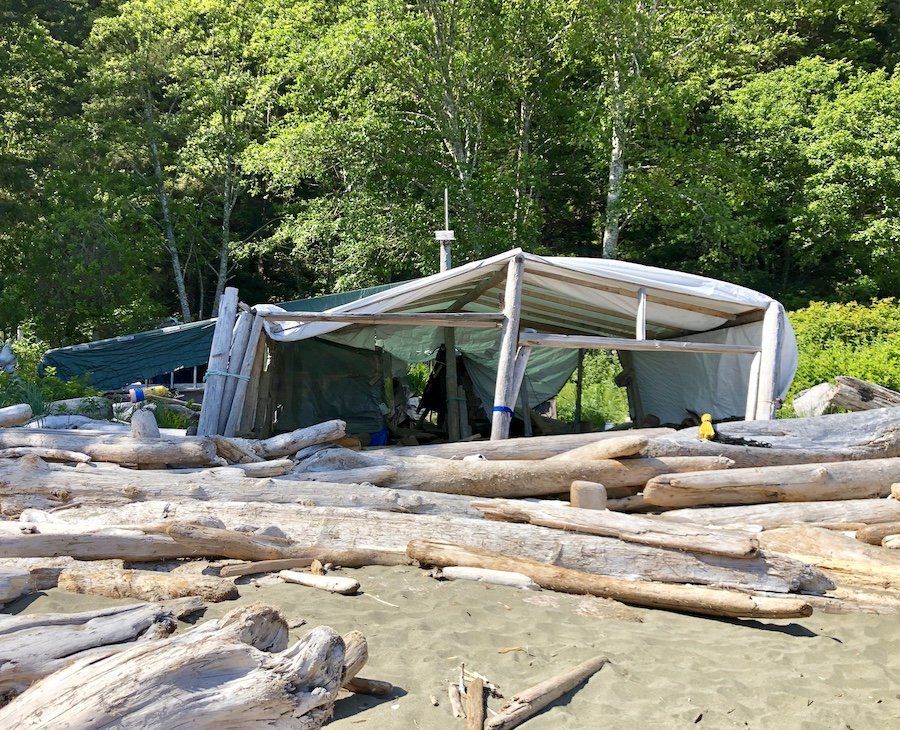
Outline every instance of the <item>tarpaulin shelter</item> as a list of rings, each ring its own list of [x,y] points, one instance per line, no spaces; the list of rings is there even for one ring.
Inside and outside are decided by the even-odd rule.
[[[541,257],[516,249],[379,292],[324,311],[292,311],[272,305],[259,305],[252,311],[262,321],[257,339],[251,339],[244,362],[252,362],[252,371],[237,390],[248,389],[246,396],[218,408],[240,408],[239,432],[282,431],[340,415],[336,410],[352,408],[366,389],[374,423],[384,378],[411,363],[430,359],[441,344],[462,355],[484,408],[493,421],[492,438],[505,438],[513,411],[552,397],[572,373],[579,349],[615,350],[624,365],[633,419],[653,415],[663,422],[680,422],[689,411],[711,413],[714,418],[772,418],[777,402],[789,388],[797,363],[797,345],[781,304],[762,293],[714,279],[625,262],[590,258]]]

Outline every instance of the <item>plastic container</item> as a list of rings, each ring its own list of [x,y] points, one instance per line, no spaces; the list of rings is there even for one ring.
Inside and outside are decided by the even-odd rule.
[[[129,398],[132,403],[141,402],[150,396],[166,397],[170,396],[170,390],[164,386],[156,385],[157,386],[136,387],[129,390]]]

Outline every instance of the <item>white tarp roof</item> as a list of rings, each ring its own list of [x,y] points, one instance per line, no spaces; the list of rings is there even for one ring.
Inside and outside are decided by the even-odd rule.
[[[541,332],[634,338],[638,289],[647,290],[646,331],[647,339],[689,339],[713,342],[759,342],[762,314],[773,299],[751,289],[705,277],[610,259],[574,257],[542,257],[514,249],[490,258],[465,264],[327,311],[337,313],[500,312],[508,262],[520,254],[524,259],[521,325]],[[642,411],[659,416],[664,421],[680,421],[686,408],[708,410],[717,418],[742,415],[751,355],[694,355],[679,353],[633,353],[638,387],[642,392]],[[290,322],[266,321],[266,332],[273,340],[284,342],[327,336],[355,346],[371,348],[373,326],[333,322]],[[378,326],[378,339],[398,337],[394,355],[411,359],[411,347],[428,348],[439,344],[440,328],[425,327],[405,328]],[[786,320],[780,356],[779,395],[785,395],[796,370],[797,350],[793,332]],[[457,330],[459,350],[482,348],[498,336],[495,331]],[[682,380],[684,398],[694,403],[663,403],[667,393],[672,393],[672,379]],[[272,305],[258,305],[257,312],[272,313],[284,311]],[[697,403],[704,389],[710,393],[709,402]],[[738,318],[748,319],[747,325],[734,322]],[[735,326],[716,330],[732,321]]]

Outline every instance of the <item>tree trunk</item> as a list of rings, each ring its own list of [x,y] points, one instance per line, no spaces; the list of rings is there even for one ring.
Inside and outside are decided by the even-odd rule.
[[[900,393],[876,384],[846,376],[838,376],[835,380],[835,385],[830,394],[829,400],[831,405],[853,411],[859,411],[900,406]]]
[[[221,519],[227,527],[276,525],[294,542],[290,554],[271,554],[267,557],[319,557],[311,552],[312,547],[328,556],[332,552],[363,548],[377,555],[395,557],[413,539],[443,539],[605,575],[668,582],[725,585],[749,590],[822,592],[831,586],[820,573],[801,563],[775,559],[763,554],[740,559],[652,547],[608,538],[528,525],[457,518],[397,514],[335,508],[307,508],[259,503],[152,502],[111,509],[97,515],[95,525],[152,525],[164,520],[186,522],[211,517]],[[77,515],[65,510],[53,516],[77,524],[37,523],[40,534],[22,534],[23,523],[0,523],[0,550],[11,556],[40,556],[65,554],[80,558],[120,557],[138,561],[159,552],[159,558],[220,554],[221,543],[199,549],[187,541],[181,546],[170,536],[106,527],[92,527]],[[252,537],[266,547],[279,544],[276,538]]]
[[[610,162],[606,200],[605,224],[603,233],[602,248],[603,258],[617,258],[620,231],[621,209],[621,198],[625,175],[624,139],[625,125],[625,113],[619,71],[614,69],[612,76],[613,85],[612,90],[613,99]]]
[[[201,609],[202,603],[197,600],[171,602],[168,606],[146,603],[115,606],[87,612],[60,614],[42,614],[0,617],[0,665],[4,669],[0,673],[0,706],[24,691],[36,681],[72,663],[84,658],[115,652],[139,638],[155,638],[167,635],[176,628],[176,618]],[[3,727],[22,727],[8,722]]]
[[[288,628],[282,614],[266,605],[256,604],[235,609],[218,621],[211,621],[163,642],[142,642],[101,660],[75,662],[33,686],[0,711],[0,727],[96,730],[107,727],[137,728],[152,727],[156,730],[172,730],[185,727],[186,717],[194,730],[263,726],[299,730],[319,728],[330,718],[341,681],[345,648],[339,635],[326,626],[317,628],[288,650],[271,654],[286,645]]]
[[[889,496],[892,483],[900,481],[900,457],[850,462],[825,463],[813,465],[779,466],[737,469],[712,473],[670,474],[652,478],[644,489],[644,499],[648,504],[669,507],[751,504],[787,501],[821,501],[845,499],[860,499]]]
[[[674,585],[601,576],[526,559],[488,551],[477,547],[439,541],[415,540],[408,545],[408,555],[419,563],[441,566],[455,565],[513,571],[527,575],[544,588],[561,592],[593,595],[617,600],[634,605],[717,616],[783,618],[809,616],[812,612],[809,604],[800,599],[758,597],[735,591],[688,585]]]
[[[373,483],[379,486],[485,497],[523,497],[553,495],[568,491],[572,482],[578,480],[594,481],[604,484],[610,497],[628,496],[651,478],[671,472],[692,471],[696,469],[726,470],[733,462],[721,457],[675,457],[660,459],[636,459],[575,462],[559,460],[475,461],[421,460],[395,464],[385,467],[375,467],[303,474],[307,480],[340,483]]]
[[[604,536],[645,545],[739,558],[750,557],[758,551],[758,541],[752,535],[734,530],[726,530],[660,520],[650,517],[553,505],[547,502],[537,503],[520,500],[493,500],[489,502],[472,501],[473,507],[482,511],[488,519],[512,522],[523,522],[557,529]]]
[[[147,92],[144,103],[144,113],[149,150],[154,171],[154,176],[160,205],[163,231],[166,243],[166,248],[170,256],[173,275],[184,322],[192,321],[184,277],[184,272],[181,265],[170,209],[169,193],[166,188],[162,164],[153,128],[155,123],[152,105]]]

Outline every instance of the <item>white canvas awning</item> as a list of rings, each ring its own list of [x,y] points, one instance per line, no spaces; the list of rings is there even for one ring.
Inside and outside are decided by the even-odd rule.
[[[519,327],[544,334],[589,338],[660,341],[659,346],[646,342],[642,351],[629,353],[632,381],[640,395],[640,413],[657,415],[664,422],[679,422],[689,410],[713,413],[716,419],[744,415],[753,356],[751,349],[760,349],[764,315],[774,302],[781,325],[775,371],[776,398],[787,392],[797,366],[796,340],[779,304],[760,292],[706,277],[608,259],[541,257],[516,249],[408,283],[303,320],[303,313],[289,313],[271,305],[256,306],[256,311],[267,316],[266,331],[272,340],[284,342],[323,337],[370,350],[377,345],[408,361],[420,360],[441,343],[443,326],[457,327],[456,346],[461,352],[477,354],[482,363],[498,357],[499,317],[478,319],[478,314],[501,313],[509,263],[520,256],[523,262]],[[722,346],[719,353],[674,352],[675,343],[698,342]],[[625,351],[637,349],[626,342],[617,347],[588,339],[587,344]],[[347,320],[373,314],[366,322],[338,321],[343,314]],[[421,325],[414,320],[429,314],[437,315]],[[461,313],[455,322],[441,315]],[[560,344],[553,337],[540,344]],[[403,320],[388,315],[414,315]]]

